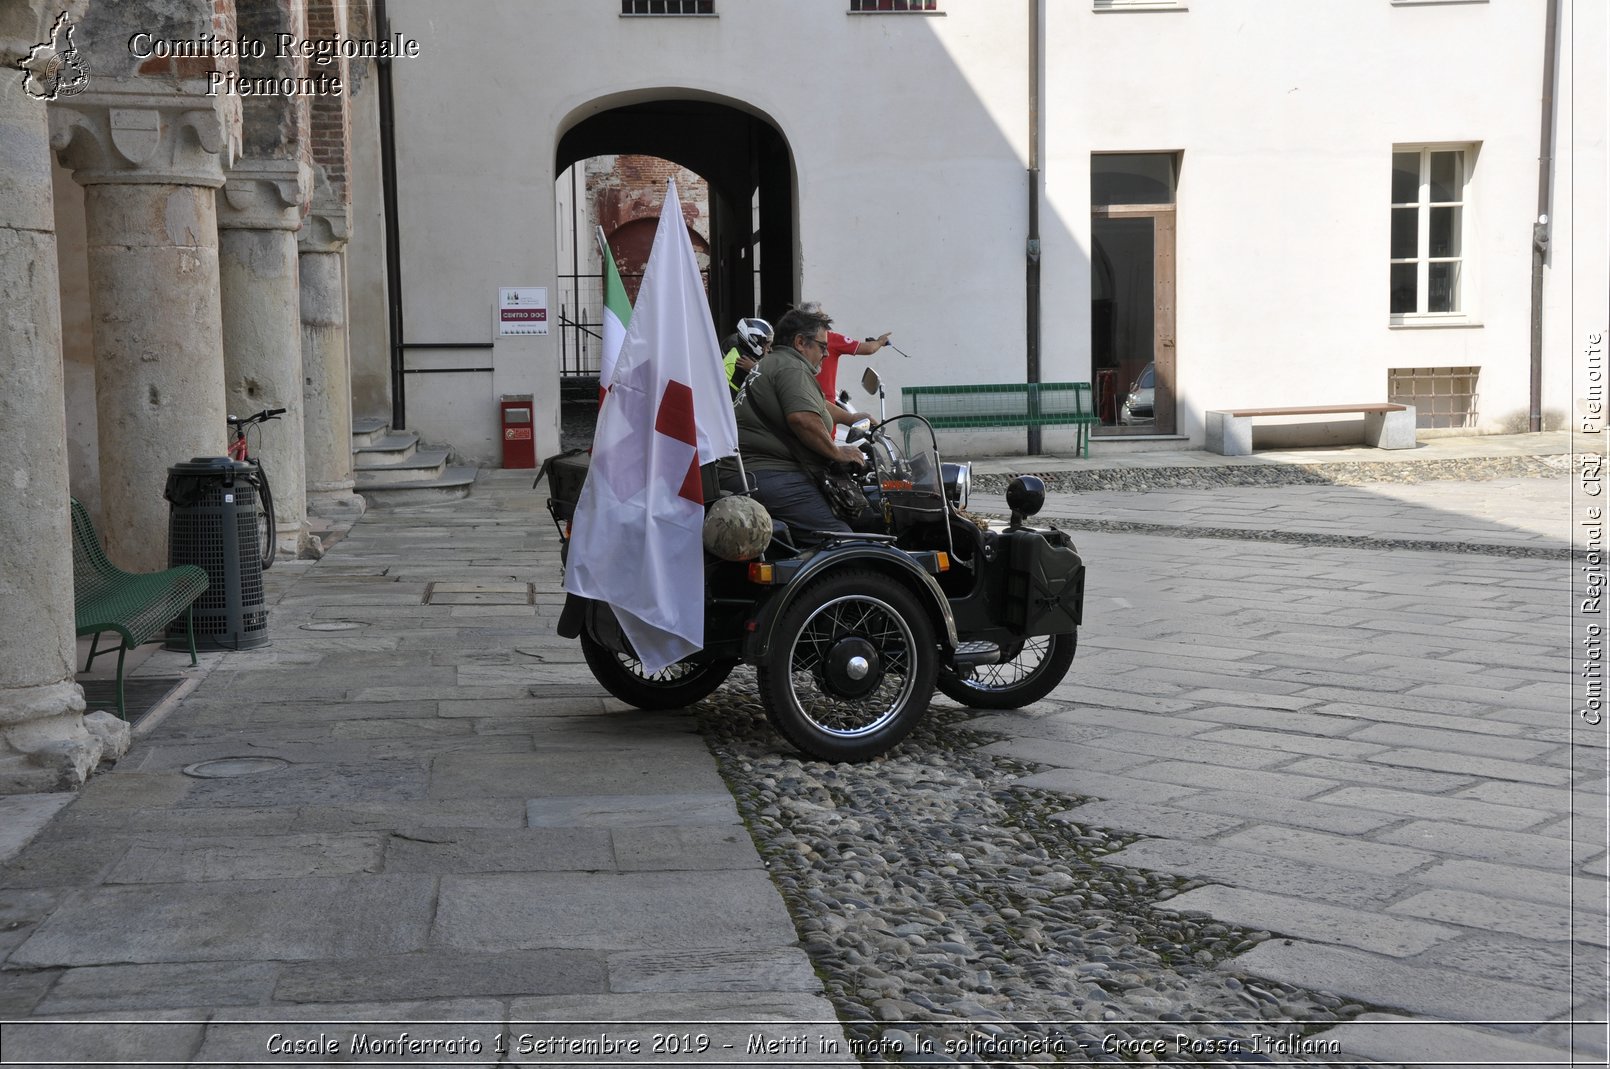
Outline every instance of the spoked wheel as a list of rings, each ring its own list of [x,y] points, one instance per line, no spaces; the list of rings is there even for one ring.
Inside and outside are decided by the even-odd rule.
[[[265,571],[271,567],[275,559],[277,534],[272,495],[266,474],[260,466],[252,478],[258,493],[258,506],[257,529],[261,558],[261,568]]]
[[[938,658],[930,618],[912,594],[886,577],[855,570],[825,577],[807,588],[779,619],[767,663],[757,668],[759,689],[769,720],[790,743],[808,755],[830,761],[862,761],[885,752],[909,734],[928,707],[933,690]]]
[[[1042,699],[1063,680],[1074,658],[1077,641],[1076,633],[1027,638],[1010,658],[1002,663],[978,666],[970,678],[963,678],[948,669],[941,669],[936,685],[945,695],[966,706],[984,709],[1016,709]]]
[[[700,664],[676,663],[653,675],[645,674],[637,658],[608,649],[584,630],[579,637],[585,659],[596,680],[613,696],[639,709],[660,710],[679,708],[693,704],[713,693],[726,679],[735,666],[735,660]]]

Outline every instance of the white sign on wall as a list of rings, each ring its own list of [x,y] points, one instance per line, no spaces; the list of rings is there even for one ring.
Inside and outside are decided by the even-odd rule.
[[[498,306],[498,332],[499,336],[520,335],[548,335],[548,292],[547,287],[500,287]]]

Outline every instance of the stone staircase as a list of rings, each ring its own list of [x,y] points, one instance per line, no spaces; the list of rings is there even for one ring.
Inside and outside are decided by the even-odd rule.
[[[449,449],[443,448],[421,448],[417,432],[391,429],[385,421],[377,418],[355,418],[353,422],[355,489],[372,508],[390,508],[439,503],[467,497],[473,488],[477,472],[474,466],[448,466]]]

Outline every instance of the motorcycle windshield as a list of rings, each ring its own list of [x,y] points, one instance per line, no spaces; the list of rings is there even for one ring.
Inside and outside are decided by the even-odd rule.
[[[892,509],[944,514],[945,506],[940,459],[932,428],[919,416],[903,415],[892,418],[873,428],[873,456],[880,490],[884,500]]]

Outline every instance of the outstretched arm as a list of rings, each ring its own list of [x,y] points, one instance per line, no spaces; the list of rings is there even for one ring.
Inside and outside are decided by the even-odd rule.
[[[877,338],[863,341],[857,346],[856,353],[860,355],[869,355],[877,352],[887,345],[892,332],[886,332]]]

